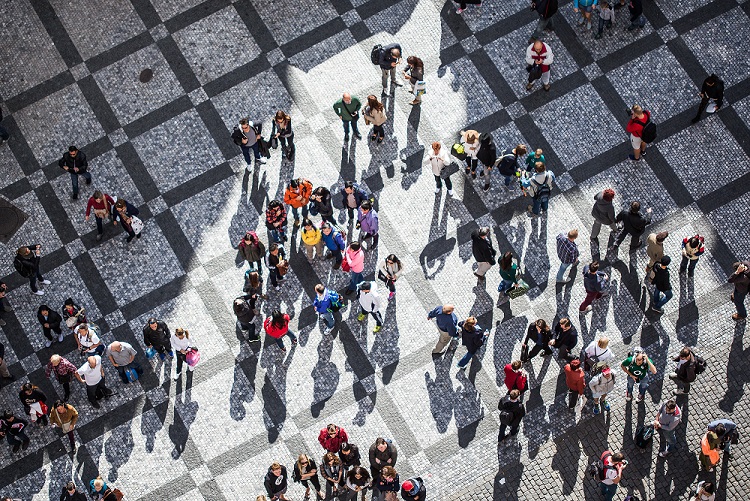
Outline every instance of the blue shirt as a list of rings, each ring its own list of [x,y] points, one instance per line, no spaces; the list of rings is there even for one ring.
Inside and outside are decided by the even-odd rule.
[[[428,318],[436,320],[437,327],[443,332],[447,332],[451,337],[458,337],[457,329],[458,319],[455,313],[446,314],[442,312],[443,306],[438,306],[428,314]]]

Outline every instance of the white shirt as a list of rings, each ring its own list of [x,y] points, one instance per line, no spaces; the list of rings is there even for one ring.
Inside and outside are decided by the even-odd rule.
[[[191,341],[186,335],[181,339],[174,334],[172,334],[170,340],[172,348],[176,351],[185,351],[193,345]]]
[[[615,357],[614,353],[608,348],[604,349],[599,348],[597,344],[597,340],[593,340],[588,346],[585,350],[586,355],[590,357],[596,356],[600,362],[605,361],[611,359]]]
[[[436,156],[431,146],[429,147],[427,155],[434,175],[439,176],[443,167],[452,163],[452,159],[449,153],[447,148],[440,142],[441,146],[440,150]]]
[[[93,357],[96,359],[96,364],[94,368],[91,368],[88,361],[77,370],[78,374],[84,377],[85,381],[88,386],[93,386],[99,383],[102,379],[102,374],[101,357],[97,355]]]
[[[99,344],[100,340],[93,329],[89,325],[88,336],[82,336],[79,331],[80,325],[75,328],[75,333],[79,341],[83,347],[89,348],[94,345]]]

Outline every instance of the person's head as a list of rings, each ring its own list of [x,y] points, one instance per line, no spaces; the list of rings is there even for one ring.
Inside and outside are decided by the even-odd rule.
[[[369,292],[371,289],[371,283],[369,282],[364,282],[360,284],[359,285],[359,289],[363,292]]]
[[[73,298],[67,298],[64,302],[64,307],[71,310],[75,308],[75,305],[73,300],[71,299]]]
[[[523,144],[517,144],[517,145],[514,149],[516,157],[517,156],[522,156],[527,154],[527,149],[525,145]]]
[[[359,242],[355,241],[352,241],[349,247],[352,251],[356,252],[360,251],[361,247],[361,245]]]
[[[509,392],[510,399],[512,400],[516,400],[518,399],[520,395],[520,391],[518,389],[514,389]]]
[[[126,211],[127,207],[126,201],[120,197],[115,204],[115,208],[120,212],[122,212]]]
[[[613,463],[621,463],[625,461],[625,457],[623,453],[621,452],[615,452],[611,457],[612,464]]]
[[[379,436],[376,440],[376,447],[380,452],[384,452],[388,447],[388,443],[387,442],[384,438],[380,437]]]
[[[612,188],[608,188],[604,190],[603,195],[602,197],[604,201],[611,202],[615,197],[615,192]]]
[[[318,284],[315,286],[315,290],[318,295],[323,295],[325,291],[325,286],[322,285],[322,284]]]
[[[242,131],[246,133],[250,131],[250,123],[249,119],[245,118],[244,118],[239,121]]]
[[[477,131],[469,130],[471,131],[467,131],[466,135],[466,139],[467,143],[475,143],[478,139],[479,135]]]
[[[256,234],[255,233],[251,231],[247,231],[244,236],[243,239],[246,244],[257,244],[258,239]]]
[[[578,231],[577,229],[573,229],[569,231],[567,235],[567,238],[572,241],[576,239],[578,236]]]
[[[663,231],[656,234],[656,240],[658,243],[662,243],[665,241],[669,234],[667,231]]]
[[[443,305],[442,309],[442,313],[445,314],[449,314],[453,313],[454,309],[455,309],[454,305],[450,304],[445,304],[447,305]]]
[[[351,104],[351,99],[352,101],[351,95],[348,93],[344,93],[342,96],[342,101],[346,104]]]
[[[604,9],[608,9],[610,5],[606,0],[601,0],[600,3],[600,7]]]
[[[592,274],[596,274],[599,268],[599,262],[597,261],[593,261],[589,266],[589,272]]]
[[[436,141],[431,144],[431,148],[432,147],[434,154],[438,155],[437,154],[440,152],[441,148],[441,143],[438,141]]]
[[[477,324],[477,319],[472,316],[467,318],[464,322],[464,329],[468,331],[473,331],[476,324]]]
[[[542,41],[538,40],[536,40],[533,45],[533,51],[538,52],[536,53],[541,53],[544,47],[544,45]]]
[[[95,356],[89,356],[87,360],[89,365],[92,369],[96,367],[97,365],[97,361]]]
[[[269,246],[269,253],[275,255],[277,255],[279,251],[279,247],[277,243],[271,243]]]
[[[397,473],[394,467],[390,466],[385,466],[381,471],[381,475],[383,479],[390,482],[394,480],[397,474]]]
[[[103,479],[101,477],[97,477],[94,481],[93,484],[96,491],[99,491],[103,489],[104,483]]]
[[[710,86],[711,86],[715,85],[718,81],[719,79],[717,75],[713,74],[710,75],[710,76],[706,78],[705,83]]]
[[[352,446],[351,444],[347,442],[343,442],[340,448],[340,452],[346,455],[350,454],[352,450]]]
[[[255,501],[267,501],[267,497],[264,495],[258,495]]]
[[[675,401],[671,399],[666,402],[665,407],[665,412],[669,414],[673,414],[676,412],[677,406]]]
[[[67,407],[64,401],[60,400],[56,400],[54,404],[54,407],[58,413],[63,413],[67,412]]]
[[[607,366],[605,366],[602,370],[601,372],[602,376],[606,379],[610,379],[612,376],[611,372],[611,368]]]
[[[367,99],[368,103],[368,105],[371,109],[382,110],[384,106],[380,103],[375,95],[368,95]]]
[[[324,455],[324,462],[329,465],[334,466],[340,464],[341,462],[339,458],[336,454],[332,452],[329,452]]]
[[[79,336],[84,337],[89,335],[89,329],[87,324],[85,323],[81,323],[77,328],[77,329]]]
[[[366,214],[372,210],[372,203],[368,200],[366,200],[361,203],[360,208],[362,212]]]
[[[521,369],[522,365],[522,361],[518,360],[511,362],[511,369],[515,372],[519,371]]]
[[[11,411],[9,410],[5,410],[3,415],[3,419],[6,421],[10,421],[10,422],[14,421],[15,417]]]
[[[120,342],[118,341],[114,341],[116,342],[111,343],[109,347],[110,350],[112,351],[119,352],[122,350],[122,346]]]
[[[309,460],[308,456],[304,454],[300,454],[298,457],[297,463],[300,470],[303,470],[309,464]]]
[[[720,423],[714,428],[714,432],[718,435],[716,436],[723,436],[726,432],[726,428],[724,424]]]
[[[303,221],[302,226],[306,229],[304,230],[310,231],[314,230],[314,224],[311,219],[307,218],[304,218]]]
[[[175,336],[180,339],[188,338],[189,340],[189,334],[188,330],[182,328],[178,328],[176,329],[175,330]]]
[[[663,267],[667,267],[671,262],[671,258],[668,256],[663,256],[660,261],[661,266]]]
[[[332,230],[332,226],[327,222],[326,222],[321,226],[321,230],[326,236],[331,234]]]
[[[419,58],[415,56],[409,56],[406,61],[409,66],[416,68],[423,68],[424,66],[423,61]]]
[[[641,117],[643,114],[643,110],[641,106],[637,104],[636,104],[631,107],[631,114],[637,117]]]
[[[58,354],[53,354],[50,358],[50,363],[54,366],[56,367],[60,363],[61,359],[61,356]]]
[[[282,475],[282,470],[281,465],[277,462],[273,462],[270,468],[273,474],[278,477]]]
[[[396,265],[400,269],[401,265],[400,261],[395,254],[391,254],[386,257],[386,264],[390,266]]]
[[[549,328],[548,327],[545,320],[543,319],[537,319],[535,322],[535,326],[541,331],[547,330]]]
[[[569,319],[565,317],[564,317],[559,320],[559,324],[564,331],[568,331],[571,327],[571,323]]]
[[[148,319],[148,324],[149,328],[153,330],[157,330],[158,328],[158,323],[156,318],[152,317]]]
[[[700,241],[698,237],[696,236],[692,236],[688,241],[690,247],[694,248],[694,249],[699,247],[700,245]]]
[[[540,161],[539,162],[535,162],[534,167],[535,172],[538,173],[542,173],[546,171],[546,164]]]
[[[400,49],[393,47],[390,52],[392,57],[398,59],[401,57],[401,53]]]
[[[273,199],[275,200],[271,200],[268,204],[268,210],[279,210],[283,209],[282,203],[278,200]]]
[[[277,327],[282,327],[286,324],[285,320],[284,315],[280,310],[276,309],[277,310],[273,310],[271,316],[272,320],[272,324],[273,324]]]
[[[690,358],[691,354],[691,349],[688,347],[683,347],[680,352],[679,354],[679,358],[683,360],[686,360]]]
[[[715,492],[715,487],[713,483],[711,482],[705,481],[701,487],[701,489],[707,494],[714,494]]]
[[[510,251],[506,251],[503,255],[500,261],[500,268],[504,270],[510,270],[512,266],[513,255]]]
[[[481,227],[478,231],[478,235],[483,238],[486,238],[490,233],[490,228],[488,227]]]
[[[350,471],[349,475],[358,480],[363,479],[367,480],[370,476],[366,469],[360,466],[356,466]]]
[[[280,110],[278,110],[275,115],[274,119],[276,122],[280,124],[290,120],[290,117],[284,111]]]
[[[570,366],[571,370],[576,371],[580,370],[581,368],[581,363],[579,359],[575,359],[570,362]]]
[[[416,495],[419,490],[419,486],[416,481],[412,479],[408,479],[402,483],[401,488],[406,492],[411,495]]]
[[[646,363],[648,359],[648,354],[644,351],[640,351],[636,353],[635,352],[633,359],[634,362],[638,365],[642,365]]]
[[[95,201],[100,203],[103,201],[104,197],[103,193],[99,190],[95,190],[92,196],[93,197]]]
[[[543,150],[540,148],[539,148],[534,151],[536,159],[537,158],[540,158],[543,154]]]
[[[66,491],[71,494],[75,493],[76,491],[76,487],[74,482],[71,481],[66,484]]]
[[[298,179],[294,179],[294,178],[290,180],[289,185],[290,188],[296,190],[298,189],[300,185],[300,180]]]
[[[21,390],[26,394],[29,395],[33,392],[34,388],[34,385],[30,383],[26,383],[21,386]]]
[[[350,194],[354,192],[354,183],[351,181],[346,181],[344,184],[344,191],[348,194]]]
[[[77,155],[78,151],[77,147],[75,145],[71,145],[68,149],[69,154],[71,157],[75,157]]]
[[[630,212],[634,214],[636,214],[640,211],[641,207],[641,206],[640,202],[636,201],[635,201],[631,203],[630,208]]]
[[[610,339],[606,336],[602,336],[598,339],[597,344],[597,346],[602,349],[607,349]]]

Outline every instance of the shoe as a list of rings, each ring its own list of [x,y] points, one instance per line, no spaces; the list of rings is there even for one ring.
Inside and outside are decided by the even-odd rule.
[[[131,236],[129,236],[124,239],[126,243],[130,243],[133,239],[135,237]]]
[[[601,33],[597,33],[594,37],[595,40],[601,39],[602,38],[602,34]]]
[[[381,95],[384,96],[388,95],[388,91],[387,87],[384,87],[382,91]]]
[[[395,298],[395,292],[389,292],[388,298],[389,302],[394,296]]]
[[[592,305],[588,305],[584,310],[579,310],[580,312],[584,314],[588,313],[592,311]]]
[[[6,325],[6,321],[1,319],[0,320],[0,326],[4,326]]]
[[[632,399],[632,394],[626,392],[626,398],[625,396],[626,401],[631,401]]]
[[[441,192],[441,188],[437,188],[436,186],[435,191],[436,195],[437,194]]]
[[[669,451],[667,450],[665,450],[660,452],[659,451],[658,456],[663,458],[669,455]]]
[[[527,83],[526,88],[527,91],[530,91],[533,87],[533,83]]]
[[[358,140],[361,140],[362,138],[362,136],[358,133],[354,133],[354,137]]]
[[[373,330],[374,333],[379,333],[382,328],[382,326],[376,325],[374,329]]]
[[[635,154],[629,154],[628,157],[630,160],[635,161],[639,161],[641,157],[637,158],[633,155]]]
[[[30,444],[30,440],[26,440],[22,445],[22,449],[24,450],[28,449],[28,448]]]
[[[382,137],[378,137],[377,142],[378,144],[382,143],[384,138]]]
[[[392,83],[393,87],[394,86],[400,87],[404,85],[404,82],[397,79],[393,79],[391,83]]]
[[[359,321],[363,321],[366,318],[366,314],[362,313],[361,313],[357,316],[357,320]]]
[[[471,173],[471,175],[472,179],[476,179],[477,177],[477,175],[475,171]]]
[[[453,196],[453,190],[451,189],[450,188],[447,192],[447,193],[449,196]]]
[[[645,398],[645,396],[640,394],[639,395],[636,400],[637,403],[641,403],[644,402]]]
[[[580,26],[584,24],[585,22],[585,18],[581,17],[578,21],[577,24]]]
[[[486,280],[486,277],[482,275],[480,275],[476,273],[473,274],[480,280]]]
[[[701,119],[699,118],[701,117],[698,116],[694,117],[695,118],[691,119],[691,121],[694,125],[696,123]]]
[[[97,241],[101,241],[103,237],[103,236],[100,232],[98,235],[97,233],[96,239]]]
[[[52,345],[52,341],[48,340],[45,343],[45,347],[48,348]]]
[[[690,393],[688,392],[687,392],[682,389],[676,389],[672,391],[672,394],[676,396],[679,395],[685,395]]]
[[[17,444],[13,447],[12,452],[15,453],[16,453],[20,451],[20,444]]]
[[[262,164],[266,164],[267,162],[267,160],[266,159],[261,157],[262,158],[256,158],[256,162]]]
[[[599,404],[595,403],[594,402],[593,413],[594,415],[598,415],[601,411],[600,412],[600,408]]]
[[[140,239],[142,235],[142,233],[138,233],[136,236],[137,239]]]
[[[377,135],[374,134],[370,136],[370,140],[373,141],[375,141],[377,139]]]
[[[9,312],[13,310],[13,309],[10,305],[4,304],[3,305],[3,309],[5,312]]]
[[[295,219],[294,222],[294,227],[299,227],[301,223],[299,219]]]
[[[591,22],[589,22],[591,21],[587,22],[586,27],[587,30],[591,30],[592,26]]]
[[[42,290],[36,290],[38,291],[33,291],[32,294],[39,296],[41,296],[45,294],[46,293]]]
[[[559,284],[563,284],[568,283],[572,280],[569,277],[561,281],[558,280],[556,283]]]
[[[195,368],[195,366],[189,366],[188,364],[188,372],[193,372]]]
[[[166,354],[171,358],[169,359],[173,359],[174,357],[174,355],[172,351],[171,350]]]
[[[161,353],[159,353],[159,356],[162,361],[165,360],[166,356],[165,354]]]
[[[58,342],[62,342],[64,338],[63,334],[61,332],[60,335],[58,337]]]
[[[246,171],[249,172],[253,172],[253,165],[251,164],[247,164],[246,167]]]
[[[606,401],[602,404],[604,411],[610,411],[610,405],[608,401]]]
[[[731,318],[735,321],[737,321],[737,322],[745,320],[747,318],[744,316],[740,316],[740,315],[736,313],[734,314],[733,314]]]
[[[456,14],[460,15],[465,9],[459,7],[459,8],[456,9]]]
[[[484,193],[485,192],[489,191],[490,188],[490,184],[485,184],[483,188]]]
[[[181,372],[179,372],[175,374],[173,378],[175,381],[179,379],[181,375]]]
[[[689,278],[694,276],[694,272],[690,271],[689,271],[687,275]]]
[[[661,314],[662,312],[663,314],[663,309],[658,308],[654,306],[653,305],[651,309],[656,312]]]
[[[544,84],[543,87],[544,91],[549,91],[551,87],[551,85],[549,84]]]
[[[292,341],[292,345],[297,345],[298,343],[299,342],[295,339],[293,340]]]
[[[90,179],[86,179],[85,181],[86,185],[90,185],[92,183],[92,179],[88,178]]]
[[[344,141],[347,142],[349,141],[350,137],[348,134],[344,136]]]
[[[76,200],[78,199],[78,194],[75,193],[71,195],[71,199]]]

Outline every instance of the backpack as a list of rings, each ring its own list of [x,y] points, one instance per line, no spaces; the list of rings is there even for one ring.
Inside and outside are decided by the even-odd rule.
[[[641,449],[645,449],[650,445],[653,439],[654,431],[654,426],[650,424],[645,426],[641,424],[637,429],[634,438],[635,445]]]
[[[701,357],[697,355],[694,355],[695,361],[695,374],[697,375],[701,374],[706,371],[707,364],[706,360]]]
[[[657,128],[655,123],[651,119],[649,115],[645,123],[638,120],[633,121],[643,126],[641,134],[641,140],[646,143],[652,143],[656,139],[657,135]]]
[[[333,291],[329,291],[329,297],[331,301],[331,306],[330,308],[332,312],[336,312],[340,310],[343,306],[341,299],[341,297],[338,293]]]
[[[591,477],[600,481],[604,480],[606,477],[606,470],[612,468],[612,466],[606,465],[605,462],[606,459],[612,456],[611,451],[607,450],[602,454],[601,458],[592,462],[589,467],[588,472]]]
[[[19,274],[27,279],[31,274],[31,270],[28,269],[20,258],[19,256],[15,256],[13,263],[14,267]]]
[[[501,151],[501,156],[496,160],[495,165],[497,165],[499,173],[505,176],[512,176],[516,174],[517,166],[517,162],[516,157],[511,148]],[[503,168],[507,166],[508,167],[512,167],[512,171],[506,168]],[[505,160],[513,160],[513,162],[505,162]]]
[[[379,61],[383,48],[381,44],[377,44],[375,45],[374,45],[371,51],[371,61],[373,65],[379,66]]]
[[[509,411],[501,409],[499,412],[499,420],[502,425],[509,426],[513,419],[513,413]]]
[[[540,184],[533,178],[531,178],[531,183],[533,183],[536,189],[536,192],[532,199],[540,200],[543,202],[547,202],[551,194],[551,188],[548,183],[549,178],[549,174],[546,172],[544,182]]]

